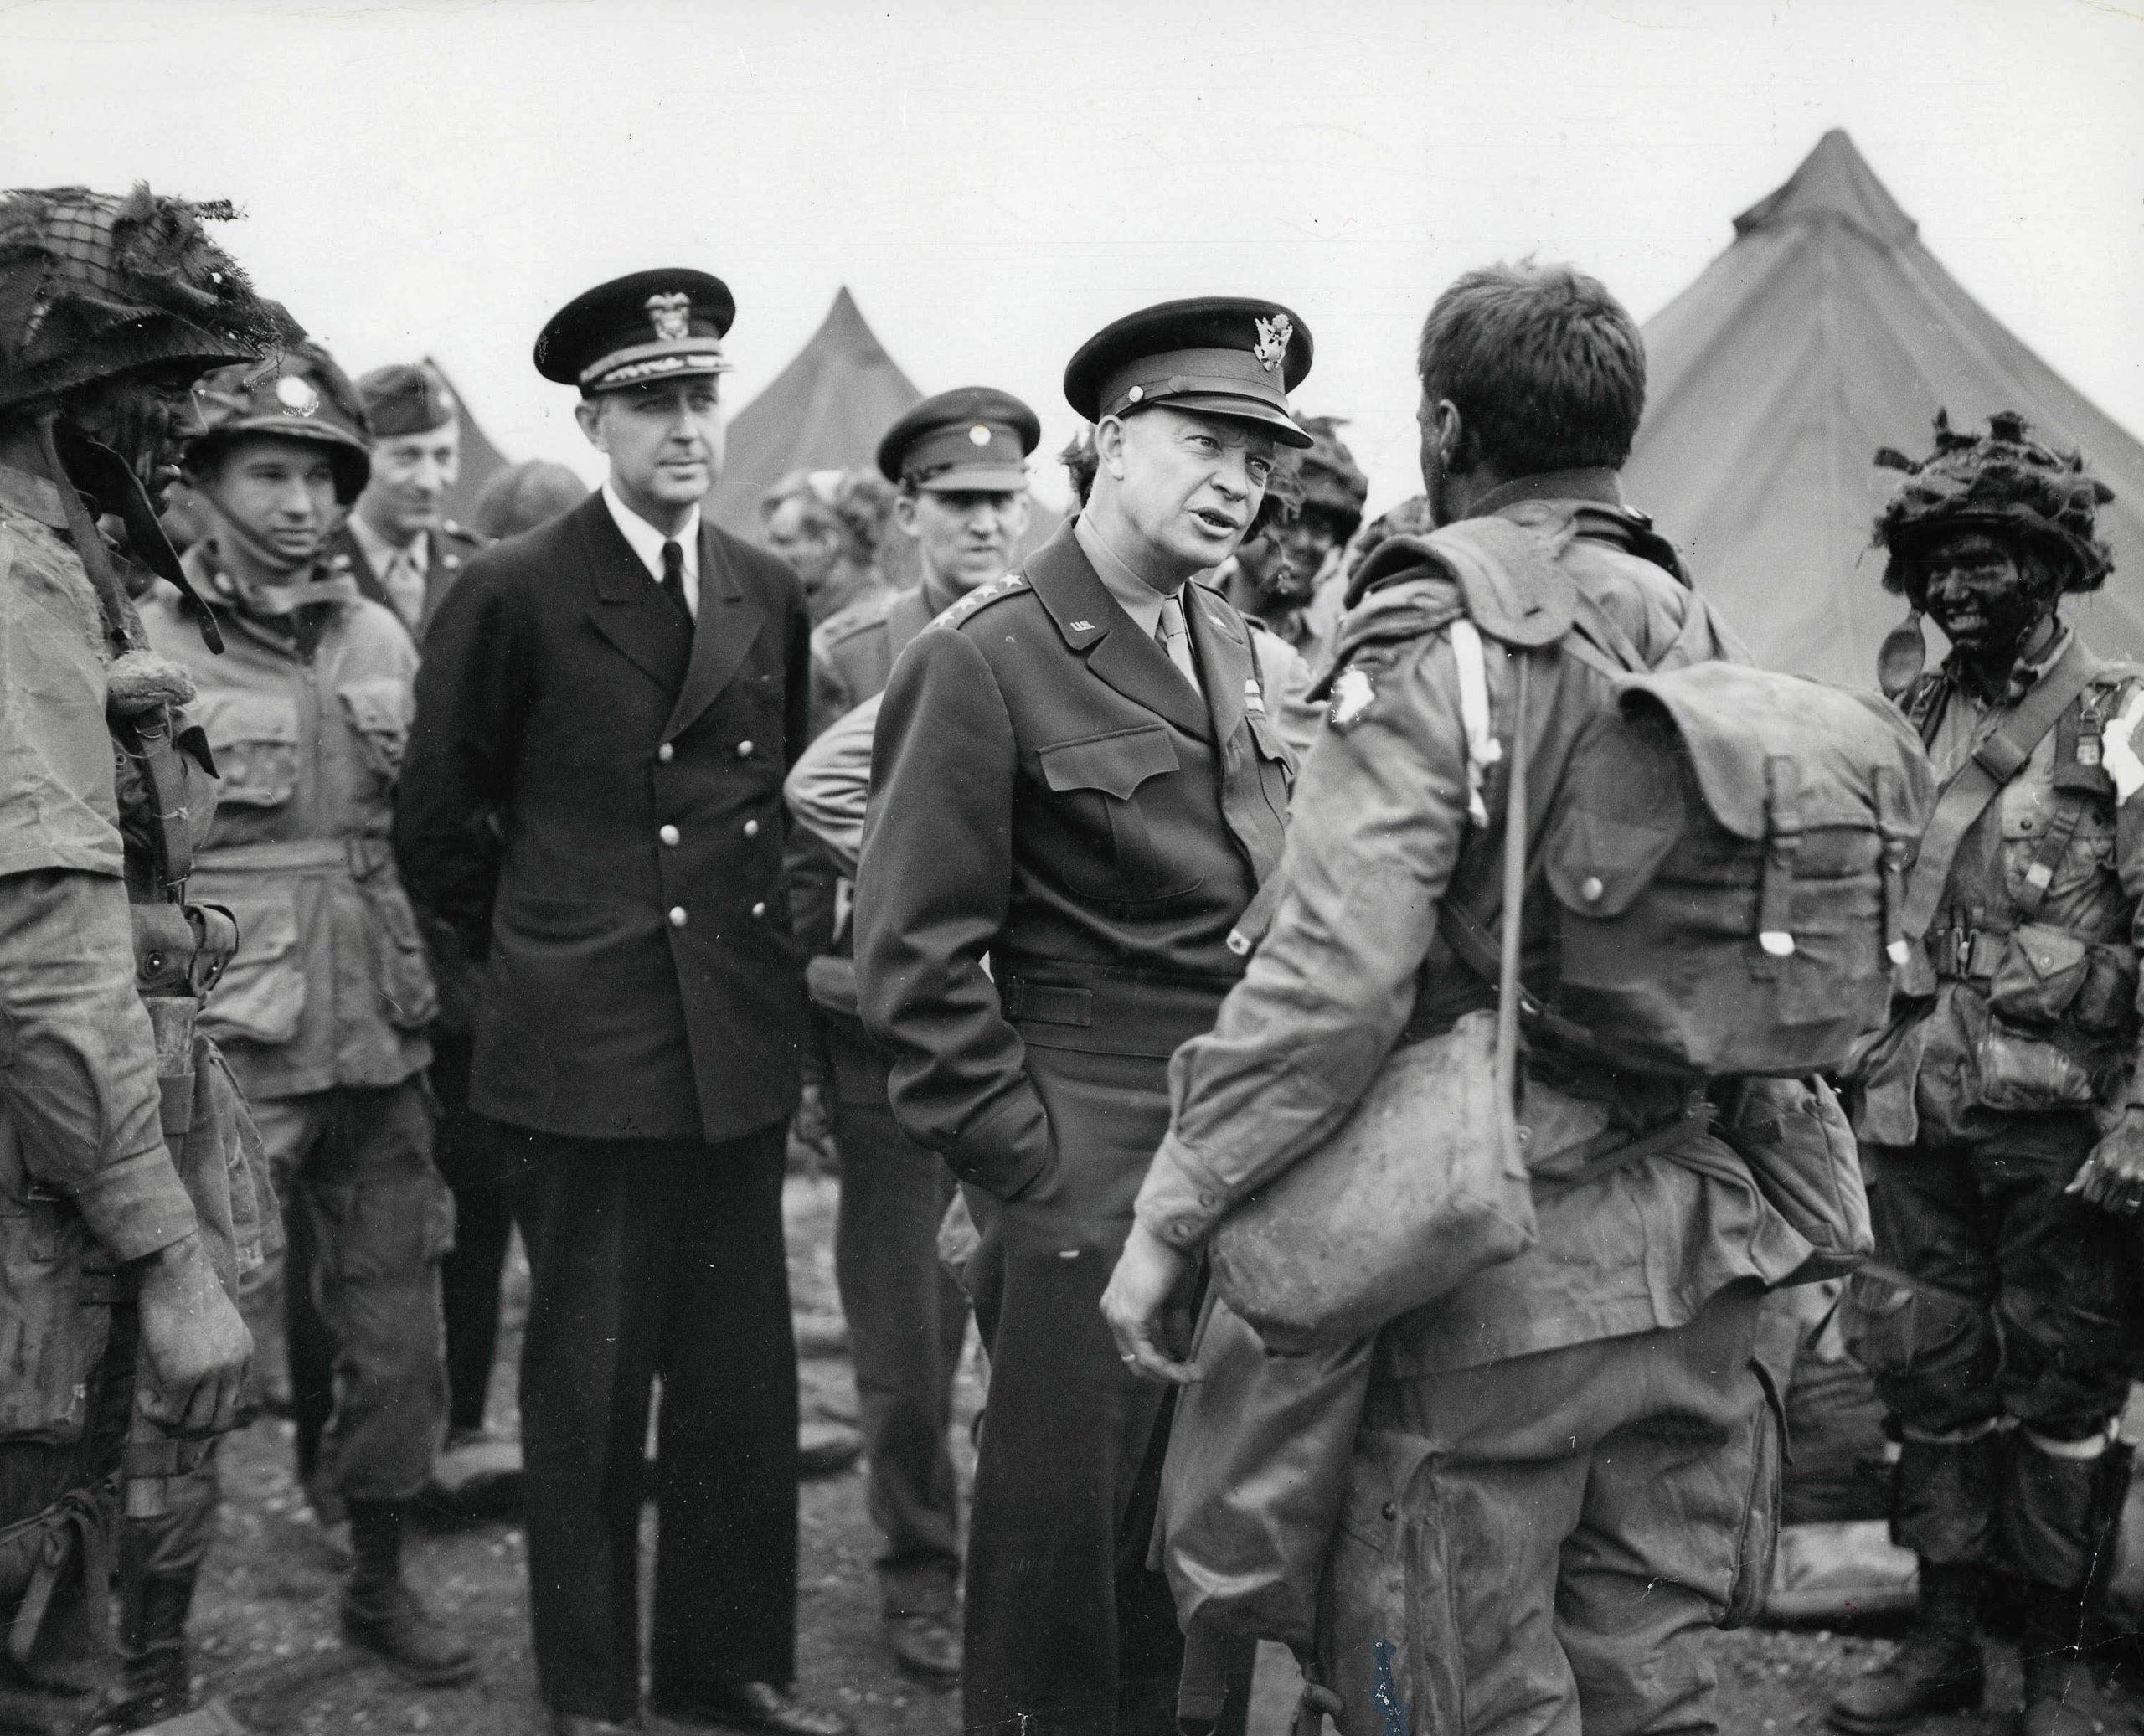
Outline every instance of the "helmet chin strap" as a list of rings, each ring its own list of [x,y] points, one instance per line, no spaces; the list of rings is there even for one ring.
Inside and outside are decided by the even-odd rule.
[[[190,584],[136,473],[120,454],[69,425],[64,430],[72,461],[62,459],[59,411],[56,406],[45,410],[36,420],[39,453],[48,477],[59,495],[72,541],[96,592],[108,635],[120,650],[142,649],[147,644],[99,530],[75,480],[78,474],[105,508],[116,512],[126,527],[130,549],[147,566],[196,605],[196,616],[205,646],[214,654],[224,650],[220,631]]]
[[[223,574],[236,590],[236,600],[249,614],[260,618],[289,616],[310,605],[337,600],[348,595],[348,585],[338,580],[315,575],[319,550],[296,560],[245,527],[226,507],[212,488],[196,482],[193,491],[207,509],[214,525],[213,538],[219,548],[237,549],[255,567],[284,577],[267,581],[248,574],[225,571]]]

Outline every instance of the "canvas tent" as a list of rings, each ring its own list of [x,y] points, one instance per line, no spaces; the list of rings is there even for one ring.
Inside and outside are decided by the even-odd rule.
[[[441,375],[459,409],[461,428],[461,466],[456,486],[448,492],[444,512],[448,519],[465,524],[470,523],[475,502],[488,480],[509,463],[485,432],[463,395],[436,359],[427,357],[425,363]]]
[[[866,467],[874,464],[877,444],[889,426],[925,395],[895,363],[868,324],[848,288],[842,287],[817,331],[786,368],[734,416],[729,426],[724,471],[705,503],[709,517],[721,528],[754,542],[761,541],[760,504],[767,490],[791,471]],[[918,579],[912,543],[896,534],[889,538],[880,564],[895,586],[912,585]],[[1058,519],[1038,501],[1019,553],[1033,547]]]
[[[2066,605],[2101,654],[2144,659],[2144,446],[2105,415],[1976,303],[1935,259],[1844,132],[1829,131],[1786,184],[1735,219],[1736,240],[1685,291],[1647,323],[1649,406],[1624,478],[1627,492],[1682,549],[1698,584],[1764,662],[1788,671],[1871,686],[1877,646],[1904,610],[1879,584],[1882,554],[1868,547],[1871,521],[1899,474],[1872,466],[1873,453],[1886,444],[1916,457],[1929,451],[1933,414],[1946,407],[1954,425],[1975,426],[1992,411],[2016,408],[2059,443],[2080,446],[2118,497],[2100,517],[2117,566],[2104,592]],[[1942,641],[1930,631],[1931,666]]]

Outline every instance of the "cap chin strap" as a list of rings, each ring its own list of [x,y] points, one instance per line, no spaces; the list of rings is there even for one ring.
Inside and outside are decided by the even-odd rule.
[[[196,617],[204,644],[213,654],[224,650],[220,632],[188,579],[137,475],[120,454],[69,425],[64,431],[73,462],[63,460],[59,446],[59,412],[55,407],[39,416],[36,425],[39,452],[48,477],[59,493],[72,540],[98,596],[107,634],[121,651],[145,648],[147,643],[95,520],[75,482],[78,473],[101,505],[117,513],[126,528],[130,549],[138,559],[196,605]]]
[[[225,571],[223,574],[235,590],[235,601],[248,613],[260,618],[286,616],[316,603],[347,600],[352,588],[346,580],[312,575],[318,559],[318,551],[296,561],[239,523],[210,488],[196,482],[193,491],[207,508],[214,527],[214,537],[219,546],[234,546],[260,567],[272,572],[296,575],[286,582],[265,582],[249,575]]]

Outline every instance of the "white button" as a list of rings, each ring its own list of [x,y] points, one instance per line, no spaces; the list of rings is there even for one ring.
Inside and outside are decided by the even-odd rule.
[[[676,847],[680,842],[679,830],[673,825],[666,824],[659,828],[658,837],[663,846]]]
[[[755,750],[754,744],[750,739],[739,742],[736,750],[737,755],[741,760],[752,758]]]
[[[767,907],[764,902],[757,902],[751,908],[750,914],[755,918],[764,918]]]
[[[674,747],[671,743],[664,742],[658,746],[657,756],[660,762],[669,763],[674,757]]]
[[[683,906],[672,908],[668,914],[668,920],[672,927],[683,929],[688,920],[687,910]]]
[[[1598,877],[1587,877],[1581,884],[1580,890],[1582,899],[1589,903],[1598,901],[1603,894],[1605,889],[1603,883]]]
[[[755,837],[760,831],[760,822],[755,819],[745,822],[742,828],[744,836],[748,838]]]

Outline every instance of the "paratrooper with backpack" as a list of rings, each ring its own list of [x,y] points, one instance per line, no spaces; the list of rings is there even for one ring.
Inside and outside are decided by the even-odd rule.
[[[1933,784],[1918,743],[1883,703],[1751,668],[1617,481],[1644,403],[1644,352],[1635,324],[1600,283],[1564,266],[1470,272],[1430,310],[1420,351],[1422,465],[1436,530],[1391,539],[1358,573],[1338,637],[1326,729],[1303,765],[1282,865],[1237,930],[1248,973],[1171,1065],[1172,1115],[1103,1304],[1124,1357],[1157,1379],[1243,1379],[1238,1403],[1188,1385],[1163,1482],[1162,1539],[1181,1619],[1293,1642],[1342,1730],[1628,1731],[1715,1728],[1707,1630],[1748,1618],[1762,1598],[1776,1528],[1781,1444],[1777,1399],[1755,1354],[1765,1290],[1848,1268],[1867,1250],[1867,1219],[1850,1140],[1819,1074],[1886,1014],[1904,870]],[[1257,1431],[1302,1397],[1287,1382],[1332,1368],[1311,1425],[1350,1405],[1360,1422],[1317,1464],[1291,1428],[1259,1465]],[[1281,1355],[1224,1360],[1217,1303],[1188,1342],[1182,1311],[1203,1253],[1214,1295]],[[1296,1594],[1248,1607],[1272,1538],[1299,1536]],[[1196,1453],[1244,1467],[1233,1488],[1206,1491],[1219,1518],[1184,1509]],[[1199,1561],[1200,1527],[1224,1530],[1235,1516],[1237,1554]]]

